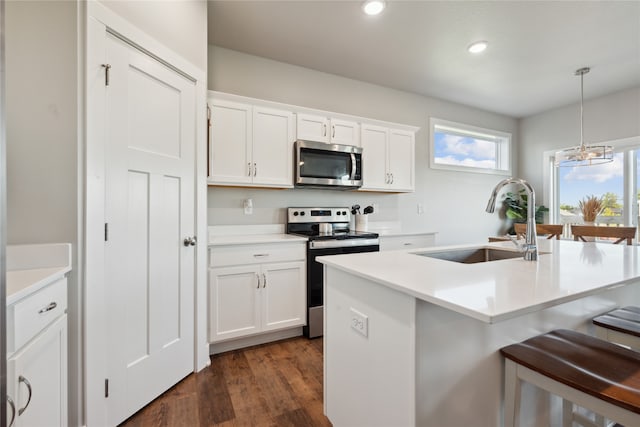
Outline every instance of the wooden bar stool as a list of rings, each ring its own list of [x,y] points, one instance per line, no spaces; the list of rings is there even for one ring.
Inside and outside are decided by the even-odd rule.
[[[523,380],[542,389],[559,396],[567,403],[571,402],[625,426],[640,426],[640,353],[616,345],[591,336],[568,330],[556,330],[501,349],[501,353],[505,358],[505,395],[504,412],[505,426],[519,426],[520,391]],[[574,414],[571,404],[564,404],[563,409],[563,426],[570,427],[574,421],[584,425],[597,425],[592,421],[579,414]]]
[[[593,322],[596,327],[596,336],[611,342],[621,344],[627,346],[636,351],[640,351],[640,307],[629,306],[623,308],[617,309],[604,314],[593,319]]]
[[[581,241],[586,242],[585,237],[594,237],[618,239],[612,242],[618,244],[626,241],[627,245],[632,245],[636,232],[636,227],[612,227],[596,226],[572,225],[571,230],[575,241]]]
[[[549,224],[536,224],[536,233],[538,236],[547,235],[547,239],[553,239],[554,237],[559,240],[563,233],[563,225]],[[518,223],[514,223],[514,230],[517,236],[524,238],[526,231],[526,224]]]

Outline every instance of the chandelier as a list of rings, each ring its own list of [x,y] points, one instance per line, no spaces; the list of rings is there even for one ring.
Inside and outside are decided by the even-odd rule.
[[[590,71],[590,68],[586,67],[576,70],[575,75],[580,75],[581,87],[580,120],[580,145],[561,150],[555,153],[555,165],[559,167],[589,166],[611,162],[613,161],[613,148],[608,145],[585,145],[584,140],[584,115],[583,111],[584,97],[583,83],[584,75]]]

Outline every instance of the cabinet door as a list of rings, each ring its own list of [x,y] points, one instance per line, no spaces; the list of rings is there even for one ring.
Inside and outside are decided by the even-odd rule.
[[[211,168],[209,181],[214,183],[235,184],[242,184],[251,183],[253,178],[253,162],[251,156],[252,134],[252,105],[220,100],[212,100],[211,105],[211,123],[210,160]]]
[[[19,427],[42,426],[67,426],[67,316],[64,315],[50,325],[8,360],[8,370],[12,372],[10,376],[13,381],[13,398],[16,408],[16,417],[14,426]],[[22,415],[18,415],[19,409],[23,409]]]
[[[263,265],[262,271],[264,276],[261,299],[262,303],[262,330],[267,331],[304,325],[306,321],[305,309],[306,303],[305,262],[297,262],[270,264]]]
[[[209,269],[209,343],[253,334],[260,331],[260,316],[258,295],[260,291],[259,286],[261,285],[259,265]]]
[[[414,175],[415,163],[414,144],[415,135],[411,132],[391,129],[389,132],[388,161],[388,171],[390,174],[390,188],[394,191],[403,191],[410,192],[414,191]]]
[[[363,149],[363,183],[362,190],[384,190],[388,188],[389,176],[387,172],[387,160],[386,149],[388,141],[388,128],[364,124],[363,123],[361,131],[361,145]]]
[[[297,139],[324,142],[330,142],[329,121],[326,117],[322,116],[307,114],[297,114]]]
[[[360,146],[360,126],[357,122],[335,119],[330,119],[330,139],[331,143],[349,145]]]
[[[253,160],[254,170],[253,185],[266,185],[272,187],[293,187],[293,144],[294,140],[293,121],[293,112],[260,107],[254,107],[253,112]]]

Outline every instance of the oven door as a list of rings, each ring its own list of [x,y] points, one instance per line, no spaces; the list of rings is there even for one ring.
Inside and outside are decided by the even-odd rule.
[[[358,147],[298,140],[296,144],[296,186],[335,187],[347,189],[362,187],[362,149]]]
[[[379,244],[375,245],[341,247],[333,248],[311,249],[307,250],[307,325],[304,329],[305,336],[312,338],[323,335],[323,293],[324,289],[323,285],[324,275],[323,265],[315,260],[320,256],[345,254],[365,252],[375,252],[379,251]]]

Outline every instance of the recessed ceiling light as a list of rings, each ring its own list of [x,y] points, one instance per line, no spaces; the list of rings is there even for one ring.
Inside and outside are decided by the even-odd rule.
[[[477,41],[479,42],[475,42],[468,46],[467,50],[471,53],[480,53],[484,51],[487,47],[488,46],[488,42],[484,41]]]
[[[362,8],[364,12],[368,15],[377,15],[383,11],[386,5],[384,0],[368,0],[363,3]]]

